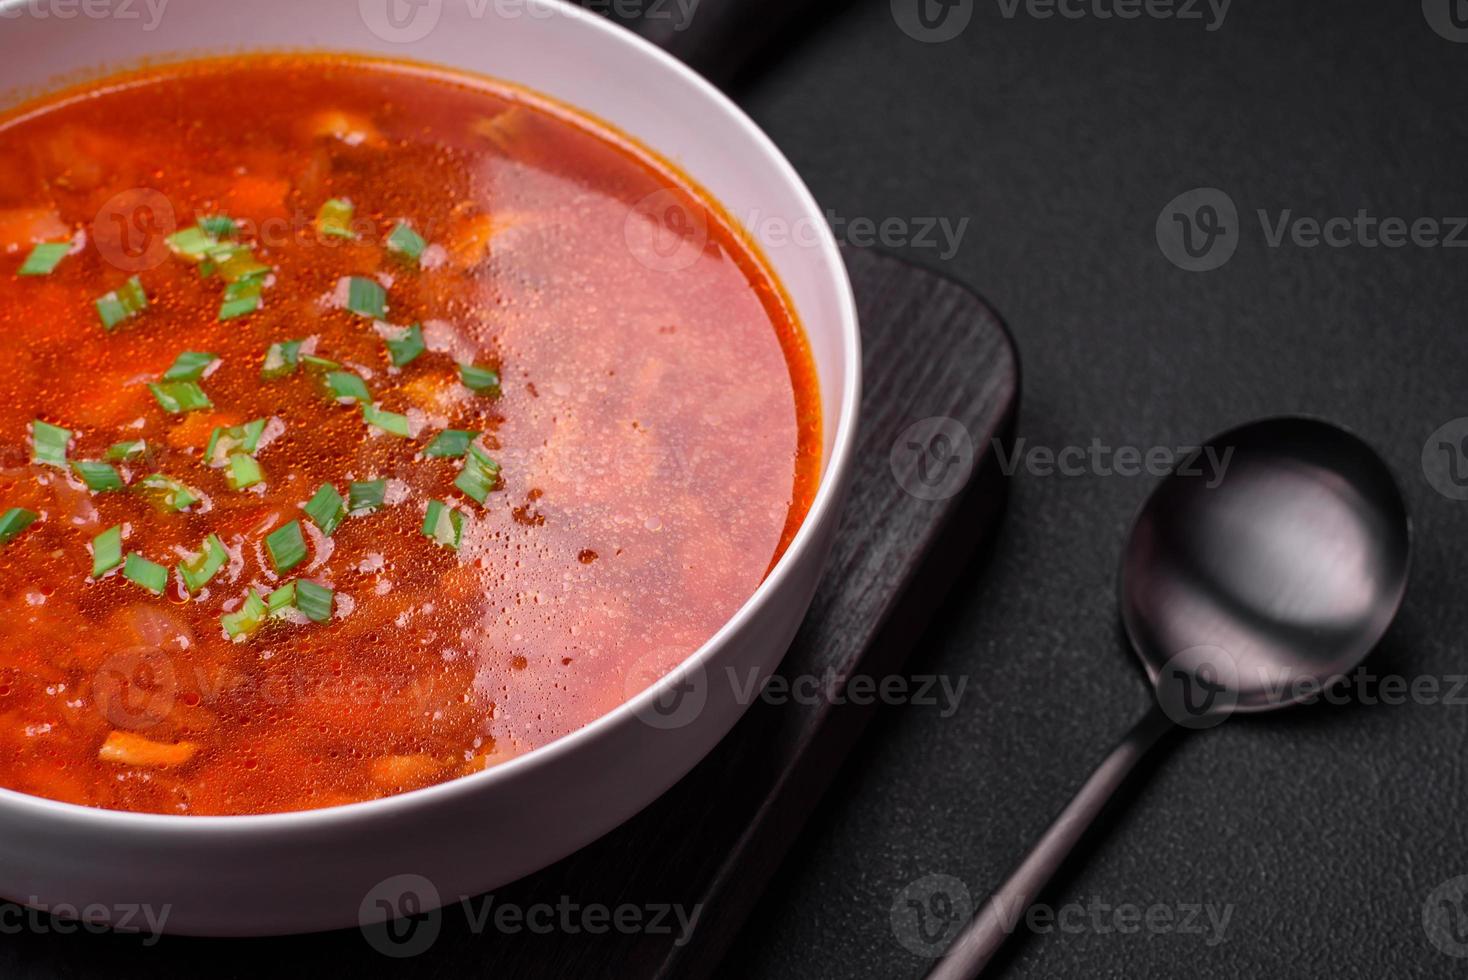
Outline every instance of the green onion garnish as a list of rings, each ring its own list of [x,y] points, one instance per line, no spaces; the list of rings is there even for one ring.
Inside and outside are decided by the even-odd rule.
[[[306,617],[314,622],[324,622],[331,619],[334,591],[305,579],[301,579],[296,581],[296,606]]]
[[[345,371],[328,371],[323,378],[328,393],[332,398],[340,401],[366,404],[372,401],[371,395],[364,381],[356,374]]]
[[[462,384],[478,393],[484,394],[490,397],[498,397],[501,393],[499,376],[496,370],[478,367],[470,364],[459,365]]]
[[[202,262],[211,251],[219,246],[218,239],[205,228],[196,226],[180,230],[168,236],[165,240],[171,251],[178,256],[194,262]]]
[[[386,489],[386,479],[379,479],[370,481],[358,481],[349,483],[348,510],[352,514],[374,511],[384,504]]]
[[[310,354],[302,354],[299,361],[309,370],[320,372],[340,369],[341,365],[337,362],[329,359]]]
[[[317,218],[317,229],[323,236],[353,239],[357,237],[351,226],[354,215],[354,206],[346,199],[330,199],[321,206]]]
[[[180,563],[179,570],[188,592],[192,595],[197,594],[224,566],[228,562],[229,554],[216,534],[210,534],[205,540],[198,554]]]
[[[123,322],[135,316],[148,306],[147,295],[138,277],[133,275],[122,287],[101,297],[95,301],[95,306],[103,326],[109,332],[115,329]]]
[[[92,551],[93,557],[92,578],[97,579],[122,563],[122,542],[120,525],[116,525],[95,536],[92,541]]]
[[[387,250],[414,262],[418,262],[427,246],[427,242],[409,224],[400,221],[389,235],[386,241]]]
[[[17,272],[19,276],[45,276],[51,274],[71,249],[73,243],[67,242],[59,243],[42,243],[35,245]]]
[[[155,473],[145,477],[136,484],[135,488],[151,500],[158,507],[174,511],[184,511],[200,499],[198,493],[191,488],[172,478],[160,473]]]
[[[284,609],[295,607],[297,596],[296,582],[292,581],[272,591],[266,601],[268,614],[272,616]]]
[[[307,557],[307,550],[298,519],[294,520],[267,535],[265,543],[275,569],[277,573],[283,573],[294,567]]]
[[[124,577],[157,596],[163,592],[167,582],[168,572],[167,567],[153,562],[135,553],[128,553],[123,569]]]
[[[198,220],[198,226],[211,235],[221,238],[227,238],[232,237],[238,233],[238,226],[234,219],[226,215],[205,216]]]
[[[213,407],[212,402],[196,382],[190,381],[174,382],[150,383],[148,387],[161,407],[170,414],[180,414]]]
[[[440,545],[457,551],[461,543],[463,516],[458,510],[438,500],[430,500],[422,529],[424,535]]]
[[[398,336],[384,339],[389,351],[391,362],[395,367],[404,367],[426,351],[426,347],[423,337],[421,325],[416,323],[401,332]]]
[[[360,277],[350,277],[348,281],[347,309],[362,316],[376,320],[384,319],[386,311],[386,291],[376,280]]]
[[[424,450],[424,455],[432,457],[445,457],[456,458],[464,456],[468,451],[470,445],[478,433],[473,431],[448,429],[439,432]]]
[[[261,374],[262,378],[273,379],[284,377],[295,373],[299,362],[300,352],[304,340],[293,340],[271,344],[267,351]]]
[[[389,433],[405,438],[410,438],[409,418],[405,415],[382,410],[375,405],[369,403],[362,406],[364,419],[367,423]]]
[[[467,457],[454,486],[478,503],[483,505],[489,493],[499,488],[501,466],[479,447],[470,445]]]
[[[180,353],[172,365],[163,375],[163,381],[198,381],[209,366],[219,359],[218,355],[206,352],[185,351]]]
[[[227,284],[217,319],[223,322],[258,311],[263,304],[262,295],[264,286],[263,277],[254,277]]]
[[[114,466],[108,462],[88,460],[72,461],[72,468],[92,492],[105,492],[118,490],[124,488],[124,482]]]
[[[105,459],[115,462],[130,462],[143,456],[147,448],[144,440],[132,440],[115,443],[107,449],[104,455]]]
[[[32,462],[61,467],[67,467],[67,450],[73,433],[67,429],[34,419],[31,423],[31,431],[33,448],[32,455]]]
[[[209,271],[216,272],[228,283],[235,283],[247,280],[263,278],[271,272],[270,267],[258,261],[249,247],[238,243],[223,243],[208,252]]]
[[[235,453],[228,458],[229,466],[225,477],[233,490],[241,490],[263,482],[264,478],[263,470],[258,462],[254,457],[241,453]]]
[[[8,543],[29,527],[39,516],[36,512],[23,508],[11,508],[0,516],[0,543]]]
[[[321,486],[304,508],[307,515],[326,536],[332,535],[347,514],[345,503],[336,488],[330,482]]]
[[[247,455],[253,455],[259,447],[260,440],[267,423],[267,419],[256,419],[241,425],[226,427],[217,427],[213,430],[205,451],[205,463],[213,468],[225,465],[231,455],[242,452]]]
[[[219,620],[227,635],[232,639],[250,635],[257,631],[263,623],[267,614],[267,605],[252,587],[248,592],[243,605],[238,611],[222,615]]]

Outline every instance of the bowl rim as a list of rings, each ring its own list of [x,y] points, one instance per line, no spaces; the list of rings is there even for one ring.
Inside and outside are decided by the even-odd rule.
[[[812,503],[787,548],[759,585],[714,634],[675,667],[637,695],[571,732],[493,767],[433,785],[375,799],[313,809],[260,814],[196,815],[127,811],[59,801],[0,786],[0,816],[29,817],[96,829],[123,830],[216,840],[237,835],[254,836],[324,830],[365,821],[397,817],[485,791],[570,754],[633,720],[690,674],[703,670],[736,631],[772,602],[800,558],[812,548],[820,527],[838,518],[845,476],[853,461],[861,395],[861,341],[854,294],[841,252],[826,221],[816,221],[818,259],[833,271],[843,377],[839,405],[833,414],[822,399],[822,426],[834,420],[835,432]],[[819,205],[797,171],[768,135],[729,97],[687,65],[640,36],[563,0],[524,0],[528,4],[568,15],[572,13],[600,37],[599,44],[622,44],[655,61],[712,100],[777,171],[808,215],[821,216]],[[321,46],[292,52],[331,54],[360,54]],[[539,95],[539,89],[505,78],[505,82]],[[425,60],[420,63],[454,72],[465,71]],[[148,64],[167,64],[171,59],[162,57]],[[207,52],[186,57],[209,57]]]

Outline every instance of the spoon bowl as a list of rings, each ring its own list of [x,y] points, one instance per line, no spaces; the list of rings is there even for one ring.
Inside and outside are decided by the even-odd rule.
[[[1132,526],[1119,574],[1119,601],[1124,628],[1157,691],[1160,704],[1173,720],[1186,725],[1219,719],[1232,711],[1262,711],[1299,702],[1353,669],[1379,641],[1402,604],[1410,562],[1410,524],[1402,495],[1388,467],[1364,441],[1339,427],[1311,418],[1283,417],[1254,422],[1215,437],[1163,481],[1141,507]]]

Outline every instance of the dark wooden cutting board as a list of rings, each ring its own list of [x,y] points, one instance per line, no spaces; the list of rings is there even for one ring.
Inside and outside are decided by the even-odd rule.
[[[165,937],[152,946],[135,936],[68,934],[28,926],[0,941],[0,975],[6,978],[391,975],[415,977],[689,977],[707,974],[738,930],[859,734],[871,706],[771,697],[759,700],[713,753],[663,797],[611,834],[536,875],[437,914],[438,936],[428,949],[411,958],[391,959],[373,949],[358,931],[254,941],[215,941]],[[779,674],[785,678],[876,677],[895,675],[958,569],[980,548],[1000,516],[1006,491],[995,450],[1012,432],[1019,390],[1016,355],[999,317],[970,290],[939,275],[879,253],[846,250],[858,301],[864,342],[864,393],[855,479],[826,577]],[[675,915],[665,916],[672,932],[504,932],[476,917],[505,905],[527,908],[538,903],[637,907],[646,923],[668,905],[699,911],[695,926],[682,944]],[[21,921],[16,908],[0,906],[0,924]]]

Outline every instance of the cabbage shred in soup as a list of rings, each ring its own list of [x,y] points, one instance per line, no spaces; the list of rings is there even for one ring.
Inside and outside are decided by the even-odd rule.
[[[820,438],[815,376],[803,337],[774,279],[720,211],[673,168],[593,120],[508,86],[418,68],[325,55],[213,59],[125,75],[23,107],[0,119],[0,326],[12,340],[0,397],[0,786],[75,804],[174,814],[241,814],[323,807],[399,793],[490,767],[590,723],[687,657],[749,597],[797,530],[815,487]]]

